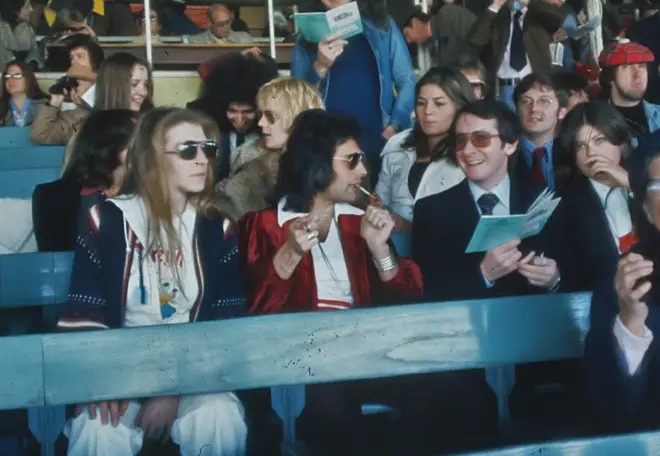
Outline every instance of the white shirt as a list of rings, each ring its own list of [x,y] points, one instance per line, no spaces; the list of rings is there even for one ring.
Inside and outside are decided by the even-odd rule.
[[[648,348],[653,340],[653,333],[645,326],[642,338],[629,331],[617,316],[614,326],[613,331],[619,345],[624,354],[628,375],[633,376],[638,369]]]
[[[522,70],[518,71],[512,68],[510,65],[511,44],[513,31],[514,18],[516,11],[511,8],[510,15],[510,21],[509,36],[502,61],[497,73],[498,78],[503,79],[522,78],[532,72],[530,61],[526,51],[526,58],[527,62],[525,66]],[[521,10],[522,14],[519,20],[520,25],[522,30],[528,7],[523,7]],[[493,8],[488,8],[492,11],[498,13]]]
[[[411,195],[408,183],[410,171],[416,160],[416,153],[414,148],[404,148],[403,144],[413,129],[407,129],[397,134],[388,140],[381,154],[382,164],[378,181],[375,191],[387,207],[406,220],[412,221],[415,202],[422,198],[436,194],[448,189],[461,182],[465,176],[462,170],[445,159],[440,159],[429,164],[421,179],[415,196]]]
[[[620,254],[619,243],[619,239],[632,231],[632,226],[631,219],[627,202],[628,192],[625,188],[614,188],[591,179],[589,179],[601,203],[602,207],[604,207],[610,230]],[[607,198],[607,206],[604,205]],[[609,199],[607,196],[609,192]]]
[[[334,212],[334,220],[331,224],[326,240],[311,249],[317,289],[317,308],[322,309],[328,309],[345,310],[351,308],[354,303],[354,298],[345,258],[341,241],[341,235],[338,229],[338,220],[340,215],[364,215],[363,211],[348,204],[336,202]],[[282,227],[287,221],[307,215],[283,210],[287,199],[283,198],[278,202],[278,223]],[[321,248],[325,254],[328,262],[324,260]]]
[[[142,252],[142,270],[140,272],[139,249],[134,249],[132,262],[128,281],[124,322],[125,327],[145,326],[163,324],[189,323],[190,313],[200,293],[197,275],[197,268],[193,242],[193,238],[196,216],[196,211],[192,205],[188,205],[182,215],[173,221],[181,242],[181,251],[177,252],[176,259],[179,270],[178,279],[174,268],[167,260],[167,246]],[[127,208],[127,204],[113,199],[112,201],[123,210],[125,218],[136,235],[139,244],[146,244],[147,232],[146,212],[142,202],[138,205],[129,203],[131,207]],[[140,273],[146,292],[146,302],[142,303],[140,287]]]
[[[471,192],[480,215],[481,215],[481,210],[478,206],[478,199],[483,195],[489,193],[495,194],[500,201],[494,206],[492,215],[501,216],[510,215],[510,179],[508,173],[501,182],[488,192],[471,181],[468,181],[468,185]]]

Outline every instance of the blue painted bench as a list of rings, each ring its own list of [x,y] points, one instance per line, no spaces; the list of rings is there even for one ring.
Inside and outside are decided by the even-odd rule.
[[[257,317],[230,321],[198,323],[194,325],[164,326],[42,336],[45,367],[44,405],[50,406],[120,397],[141,397],[183,393],[190,394],[281,385],[272,389],[273,407],[284,422],[284,440],[287,448],[296,447],[294,422],[304,407],[304,384],[332,381],[506,365],[580,357],[587,328],[590,293],[517,297],[492,300],[451,302],[360,310],[320,315],[311,313]],[[66,300],[72,253],[42,253],[0,256],[0,308],[55,304]],[[45,408],[40,413],[47,415],[40,421],[42,432],[52,435],[56,427],[42,423],[52,419],[57,408]],[[105,345],[127,356],[110,360],[97,357]],[[117,377],[130,369],[133,381],[128,385]],[[508,391],[496,390],[501,402],[506,402]],[[190,355],[189,345],[201,346],[201,352]],[[397,321],[400,331],[391,332],[391,321]],[[512,324],[528,331],[509,331]],[[373,358],[373,353],[387,353],[385,357]],[[288,341],[285,348],[280,347],[282,339]],[[187,367],[180,371],[181,362]]]
[[[29,135],[30,127],[2,127],[0,130],[0,149],[9,148],[17,148],[29,146],[33,146],[34,144],[30,139]]]
[[[534,455],[547,456],[652,456],[660,455],[660,432],[645,432],[641,433],[561,441],[533,444],[473,453],[467,453],[462,456],[530,456]]]
[[[63,146],[40,146],[31,142],[29,138],[29,128],[3,127],[0,131],[0,197],[23,198],[30,198],[36,185],[58,179],[61,173],[64,150]]]

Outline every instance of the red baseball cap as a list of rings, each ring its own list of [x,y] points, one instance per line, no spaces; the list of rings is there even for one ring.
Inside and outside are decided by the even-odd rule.
[[[601,68],[612,67],[623,65],[639,63],[649,63],[655,60],[654,56],[651,50],[644,46],[626,39],[619,39],[608,44],[604,48],[599,57],[599,65]]]

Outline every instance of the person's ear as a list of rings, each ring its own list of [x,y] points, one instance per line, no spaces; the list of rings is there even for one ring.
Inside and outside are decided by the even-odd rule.
[[[515,141],[514,143],[503,143],[503,149],[507,156],[511,156],[517,149],[519,141]]]

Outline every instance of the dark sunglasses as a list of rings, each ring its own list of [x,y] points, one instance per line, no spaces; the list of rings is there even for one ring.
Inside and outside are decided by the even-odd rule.
[[[333,157],[333,160],[343,161],[348,163],[349,169],[354,170],[359,164],[365,160],[364,152],[359,152],[343,157]]]
[[[267,122],[271,125],[275,124],[277,120],[277,118],[273,111],[264,111],[260,114],[265,118]]]
[[[492,138],[499,137],[499,135],[486,132],[482,131],[476,131],[469,134],[456,134],[456,151],[460,151],[464,150],[469,140],[474,147],[479,148],[484,148],[489,147],[492,141]]]
[[[178,145],[175,151],[167,151],[168,154],[177,154],[184,160],[192,160],[196,158],[198,149],[201,149],[204,154],[208,159],[212,159],[216,158],[218,150],[217,143],[213,140],[205,140],[203,141],[186,141]]]
[[[83,27],[68,27],[68,31],[73,32],[71,33],[76,33],[84,31],[87,28]]]

